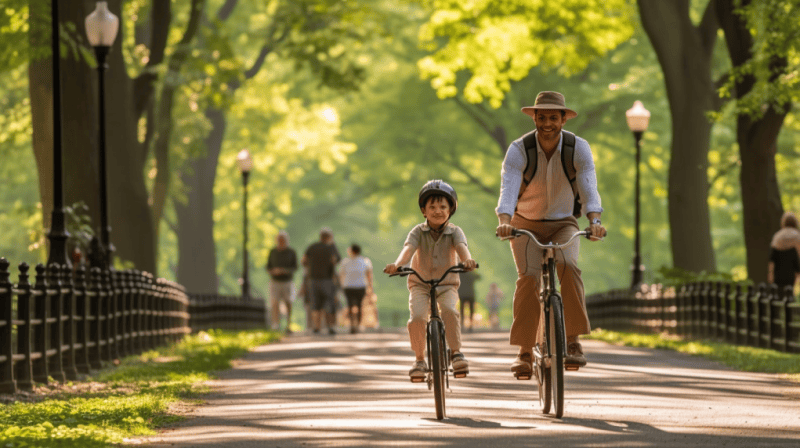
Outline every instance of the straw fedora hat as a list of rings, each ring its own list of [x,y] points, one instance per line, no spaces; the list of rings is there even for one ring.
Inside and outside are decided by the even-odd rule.
[[[563,110],[566,112],[565,119],[570,119],[575,117],[579,114],[573,110],[566,107],[564,97],[562,93],[551,91],[542,91],[537,96],[534,106],[523,107],[520,111],[534,118],[535,111],[538,109],[555,110]]]

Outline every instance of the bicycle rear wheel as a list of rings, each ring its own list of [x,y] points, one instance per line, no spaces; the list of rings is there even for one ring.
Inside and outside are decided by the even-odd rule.
[[[440,420],[445,418],[445,386],[446,364],[444,356],[444,342],[442,338],[442,323],[437,320],[431,320],[428,325],[429,349],[430,366],[432,374],[434,395],[435,401],[436,417]]]
[[[550,296],[550,307],[549,324],[551,349],[550,376],[550,384],[552,391],[553,410],[556,418],[562,418],[564,410],[564,362],[566,338],[565,334],[563,314],[563,306],[561,297],[555,294]]]

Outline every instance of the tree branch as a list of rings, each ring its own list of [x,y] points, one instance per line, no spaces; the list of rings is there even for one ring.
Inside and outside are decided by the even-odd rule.
[[[224,4],[220,7],[217,13],[217,19],[221,21],[227,20],[233,12],[238,3],[238,0],[226,0]]]

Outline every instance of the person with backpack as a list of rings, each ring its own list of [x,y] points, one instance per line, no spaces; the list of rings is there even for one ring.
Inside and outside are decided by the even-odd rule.
[[[511,142],[502,165],[500,195],[496,212],[498,219],[497,235],[502,238],[509,238],[515,228],[527,229],[543,242],[565,243],[579,229],[577,218],[584,213],[589,220],[592,237],[599,239],[607,233],[601,222],[602,208],[591,149],[587,141],[563,129],[568,120],[577,116],[577,112],[566,107],[564,96],[559,92],[545,91],[539,93],[533,106],[524,107],[520,110],[534,120],[535,130]],[[510,333],[510,344],[519,346],[519,352],[510,369],[516,374],[532,372],[532,353],[539,323],[540,305],[538,299],[540,274],[543,256],[542,250],[531,248],[526,238],[511,239],[511,247],[518,274],[513,302],[513,321]],[[580,244],[572,244],[569,248],[556,254],[557,268],[561,283],[567,340],[567,363],[585,366],[586,360],[578,337],[591,331],[585,304],[584,287],[577,264]]]

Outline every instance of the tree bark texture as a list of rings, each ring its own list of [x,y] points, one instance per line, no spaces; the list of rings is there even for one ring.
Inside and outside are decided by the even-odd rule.
[[[775,159],[777,148],[777,138],[787,113],[769,108],[763,116],[756,118],[741,113],[737,118],[737,139],[741,161],[740,180],[742,200],[744,235],[747,257],[748,278],[756,282],[765,282],[767,278],[768,253],[773,234],[780,228],[780,221],[783,211],[777,177]],[[740,66],[748,61],[752,56],[752,37],[744,19],[734,12],[735,2],[731,0],[716,0],[718,19],[724,33],[729,55],[734,68]],[[735,97],[740,98],[750,92],[756,80],[751,76],[745,76],[735,85]]]
[[[672,125],[671,155],[668,182],[668,207],[671,235],[671,246],[674,266],[693,272],[716,271],[716,264],[711,235],[708,199],[709,183],[707,174],[711,124],[705,113],[715,108],[717,94],[711,76],[711,59],[718,26],[714,14],[712,0],[699,26],[695,26],[689,18],[689,0],[653,1],[639,0],[640,14],[644,28],[655,50],[664,75],[669,102]]]
[[[184,183],[187,189],[187,202],[184,204],[175,202],[175,207],[177,218],[177,233],[179,254],[177,270],[177,282],[181,284],[191,293],[217,293],[219,283],[217,273],[216,248],[213,236],[214,186],[218,161],[222,146],[226,126],[225,113],[217,109],[208,109],[205,115],[213,126],[205,141],[207,152],[205,157],[194,159],[183,176]]]

